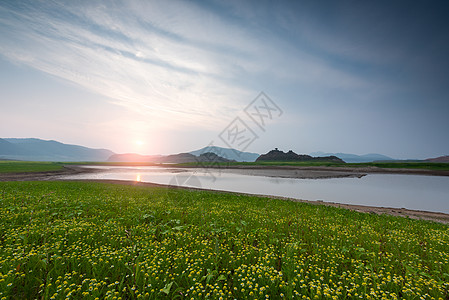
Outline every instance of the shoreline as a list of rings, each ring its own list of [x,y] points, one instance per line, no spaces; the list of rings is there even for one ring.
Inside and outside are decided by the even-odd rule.
[[[73,181],[96,182],[140,186],[148,186],[164,188],[174,188],[234,194],[239,194],[298,202],[309,203],[309,204],[330,206],[342,208],[365,213],[379,214],[384,214],[438,222],[446,224],[449,224],[449,214],[438,212],[434,212],[408,209],[404,208],[382,207],[347,204],[331,202],[304,200],[295,198],[267,195],[256,194],[199,188],[179,186],[124,180],[92,179],[61,179],[60,176],[102,172],[104,170],[93,168],[84,168],[80,166],[64,166],[64,169],[59,171],[34,172],[24,173],[0,173],[0,181]],[[246,169],[246,175],[252,175],[272,177],[295,178],[311,178],[316,179],[327,178],[350,177],[361,177],[371,173],[380,173],[378,172],[367,172],[366,174],[359,172],[351,172],[348,170],[334,170],[324,169],[320,167],[292,167],[287,168],[233,168],[222,169],[227,172],[243,174]],[[396,174],[413,174],[401,172]],[[307,170],[312,172],[307,173]],[[421,173],[419,175],[426,175]],[[316,174],[310,174],[315,172]]]
[[[385,214],[393,216],[406,217],[417,220],[433,221],[445,224],[449,224],[449,214],[438,212],[434,212],[402,208],[384,207],[368,206],[362,205],[337,203],[333,202],[318,201],[306,200],[294,198],[278,196],[237,192],[190,187],[174,185],[166,185],[147,182],[143,182],[124,180],[96,179],[81,179],[79,180],[61,180],[59,181],[93,182],[125,185],[151,187],[155,187],[171,189],[181,189],[212,192],[216,193],[235,194],[266,198],[297,202],[308,203],[308,204],[329,206],[352,210],[363,213],[368,213],[381,215]]]
[[[54,179],[55,177],[67,175],[73,175],[89,173],[94,173],[99,171],[99,169],[89,168],[84,168],[76,166],[63,166],[62,170],[55,171],[33,172],[6,173],[0,173],[0,182],[5,181],[44,181]]]
[[[232,166],[207,166],[207,168],[216,169],[228,170],[232,169],[247,170],[286,170],[309,171],[343,172],[359,174],[391,174],[414,175],[445,176],[449,176],[449,170],[438,170],[418,169],[396,168],[382,168],[373,166],[365,167],[339,167],[317,166],[278,166],[256,165],[236,165]],[[178,168],[199,168],[196,166],[172,166]],[[168,165],[162,167],[168,167]]]

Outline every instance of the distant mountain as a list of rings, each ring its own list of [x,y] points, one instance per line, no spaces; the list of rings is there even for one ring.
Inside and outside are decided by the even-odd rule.
[[[259,153],[243,152],[235,149],[218,147],[216,146],[209,146],[207,147],[201,148],[201,149],[189,152],[191,154],[198,156],[202,154],[203,153],[208,153],[206,152],[214,153],[219,156],[226,159],[230,160],[234,160],[238,162],[254,162],[259,157]]]
[[[434,162],[445,163],[449,163],[449,155],[445,155],[447,156],[442,156],[435,158],[431,158],[424,160],[427,162]]]
[[[230,160],[222,157],[212,152],[207,152],[199,155],[197,158],[198,161],[203,162],[218,163],[235,162],[235,160]]]
[[[333,162],[344,163],[344,161],[339,158],[335,156],[327,156],[313,157],[309,155],[301,155],[297,154],[291,150],[284,152],[275,148],[275,150],[272,150],[265,154],[259,156],[256,161],[271,161],[288,162],[292,162],[299,161],[297,162],[314,161],[320,161]]]
[[[18,147],[11,143],[5,140],[0,138],[0,156],[7,155],[12,155],[19,154],[21,151]]]
[[[142,155],[131,153],[126,154],[115,154],[109,157],[108,160],[110,162],[139,162],[162,163],[184,163],[195,162],[196,156],[188,153],[184,153],[162,156],[164,155]]]
[[[158,155],[143,155],[132,153],[126,153],[124,154],[114,154],[110,156],[107,160],[107,161],[112,162],[159,162],[160,158],[164,156]]]
[[[213,163],[220,162],[230,162],[231,160],[226,159],[215,154],[215,153],[208,152],[206,153],[202,153],[198,156],[194,155],[190,153],[183,153],[171,155],[161,156],[163,155],[150,155],[128,154],[115,154],[109,157],[108,161],[113,162],[140,162],[163,163],[181,163],[204,162],[209,162]]]
[[[8,159],[34,161],[106,161],[110,156],[114,154],[112,151],[104,149],[94,149],[76,145],[66,144],[51,140],[44,140],[33,138],[0,138],[0,159]]]
[[[321,151],[317,152],[310,153],[310,155],[315,156],[335,156],[343,160],[348,163],[360,163],[364,162],[383,161],[389,161],[394,160],[393,158],[380,154],[372,153],[370,154],[360,155],[344,153],[328,153],[320,152]]]

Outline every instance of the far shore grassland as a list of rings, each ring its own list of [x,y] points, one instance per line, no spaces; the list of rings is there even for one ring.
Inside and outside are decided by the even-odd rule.
[[[45,162],[39,161],[35,162],[29,161],[20,161],[0,160],[0,173],[19,173],[36,172],[40,172],[59,171],[63,169],[63,165],[61,163],[51,162]]]
[[[230,162],[226,163],[222,162],[218,163],[214,162],[200,162],[182,163],[164,164],[148,162],[75,162],[63,163],[69,165],[93,165],[116,166],[159,166],[182,167],[205,167],[216,168],[229,167],[229,168],[236,167],[264,167],[262,166],[271,167],[281,166],[300,167],[322,167],[355,168],[367,168],[398,169],[413,169],[443,171],[449,171],[449,163],[416,162],[381,162],[359,163],[340,163],[320,161],[318,162],[286,162],[276,161],[272,162],[266,161],[261,162]]]
[[[123,185],[93,182],[0,182],[0,299],[220,299],[447,299],[449,295],[449,228],[447,224],[381,215],[356,212],[341,208],[231,193],[132,185]]]
[[[382,162],[360,163],[346,163],[324,162],[260,162],[240,162],[218,163],[212,162],[164,164],[148,162],[44,162],[38,161],[34,162],[24,161],[4,161],[0,160],[0,173],[44,172],[53,171],[58,171],[63,170],[64,165],[70,166],[73,165],[86,165],[109,166],[148,166],[193,167],[226,168],[239,167],[241,168],[248,167],[319,167],[323,168],[327,167],[334,168],[368,168],[391,169],[405,170],[409,169],[414,170],[449,171],[449,163],[415,162]]]

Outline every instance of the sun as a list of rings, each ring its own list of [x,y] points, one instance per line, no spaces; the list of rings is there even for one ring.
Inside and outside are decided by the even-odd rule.
[[[144,141],[140,140],[137,140],[135,141],[136,145],[141,146],[145,144]]]

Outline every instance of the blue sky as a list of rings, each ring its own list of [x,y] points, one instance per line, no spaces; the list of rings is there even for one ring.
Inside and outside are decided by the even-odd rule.
[[[120,153],[165,154],[194,150],[212,143],[225,146],[219,135],[238,116],[258,137],[245,151],[264,153],[275,147],[300,153],[317,151],[365,154],[375,152],[398,158],[425,158],[449,154],[449,58],[449,22],[447,1],[418,2],[408,1],[225,1],[0,1],[0,137],[35,137],[99,148],[107,148]],[[263,90],[284,113],[269,120],[262,131],[243,111]]]

